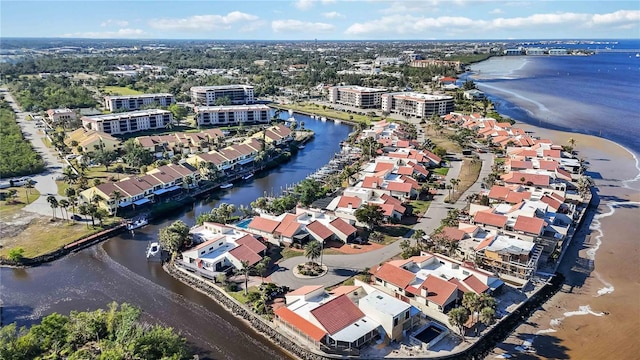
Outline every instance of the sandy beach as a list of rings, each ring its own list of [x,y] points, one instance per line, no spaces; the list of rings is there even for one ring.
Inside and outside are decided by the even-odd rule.
[[[569,133],[539,128],[520,123],[520,127],[534,132],[535,136],[551,139],[556,144],[567,144],[568,138],[574,138],[579,156],[585,158],[589,164],[588,173],[596,182],[598,209],[586,219],[592,221],[584,226],[568,250],[560,270],[565,274],[566,280],[564,288],[535,313],[486,358],[494,358],[499,354],[508,353],[518,359],[628,359],[640,357],[640,342],[636,339],[640,326],[640,242],[636,239],[640,229],[640,176],[636,157],[626,149],[611,141],[587,135]],[[514,348],[532,339],[535,352],[524,353],[518,352]]]

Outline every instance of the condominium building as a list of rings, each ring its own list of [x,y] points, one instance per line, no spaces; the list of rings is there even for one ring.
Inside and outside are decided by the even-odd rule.
[[[122,96],[105,96],[104,99],[106,108],[111,112],[121,109],[125,109],[130,111],[135,110],[139,110],[146,105],[157,104],[158,107],[165,107],[175,103],[175,99],[173,95],[168,93],[159,93],[155,94],[128,95]]]
[[[154,109],[142,110],[129,112],[108,114],[95,116],[86,116],[81,118],[83,127],[88,130],[100,131],[109,134],[121,134],[147,130],[164,128],[168,124],[173,122],[173,116],[170,111]]]
[[[197,105],[211,106],[216,105],[216,100],[223,98],[229,99],[230,103],[235,105],[240,104],[251,104],[255,102],[254,95],[254,90],[253,86],[243,85],[224,85],[222,86],[195,86],[190,89],[192,102]]]
[[[427,118],[435,115],[446,115],[454,110],[454,101],[453,96],[424,94],[412,92],[400,92],[398,93],[391,93],[383,94],[381,100],[381,106],[383,111],[421,118]]]
[[[258,104],[256,105],[245,105],[223,106],[199,106],[195,108],[196,116],[198,125],[231,125],[244,124],[269,123],[270,119],[270,109],[267,105]]]
[[[381,108],[381,95],[386,92],[386,89],[372,88],[357,86],[335,86],[330,88],[329,89],[329,101],[331,102],[365,109],[370,108]]]

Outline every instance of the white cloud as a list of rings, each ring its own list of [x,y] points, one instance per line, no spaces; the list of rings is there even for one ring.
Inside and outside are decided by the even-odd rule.
[[[257,21],[260,17],[253,15],[237,11],[233,11],[225,15],[196,15],[185,18],[171,18],[153,19],[149,21],[149,26],[156,29],[182,31],[207,31],[223,29],[230,29],[233,24],[250,21]]]
[[[339,18],[343,18],[346,16],[336,11],[331,11],[333,12],[328,12],[321,14],[326,18],[332,19]]]
[[[334,26],[332,24],[316,22],[316,23],[309,22],[305,22],[298,20],[289,19],[287,20],[280,20],[272,21],[271,25],[274,32],[325,32],[334,30]]]
[[[492,10],[488,13],[493,14],[503,14],[503,11],[499,8],[497,8]]]
[[[315,5],[318,1],[318,0],[295,0],[293,4],[295,7],[301,10],[308,10],[315,6]],[[323,5],[327,5],[332,4],[337,2],[337,0],[319,0]]]
[[[118,20],[108,19],[108,20],[103,22],[100,24],[102,28],[103,27],[110,26],[125,27],[129,25],[129,22],[125,20]]]
[[[147,35],[145,31],[141,29],[122,28],[116,31],[92,32],[80,32],[63,34],[62,37],[75,38],[139,38],[144,37]]]
[[[461,32],[466,31],[482,32],[488,34],[497,30],[517,30],[527,28],[537,28],[541,26],[554,26],[558,29],[582,28],[587,27],[594,28],[599,27],[604,28],[636,27],[640,21],[640,11],[630,10],[622,10],[606,14],[564,13],[535,14],[525,17],[506,18],[502,17],[491,20],[477,20],[466,17],[453,17],[449,16],[433,17],[428,17],[417,15],[396,14],[384,16],[378,19],[360,23],[355,23],[348,27],[344,34],[361,36],[386,34],[391,35],[404,35],[411,34],[429,36],[426,32],[433,31]]]
[[[314,0],[298,0],[294,2],[294,6],[299,9],[302,10],[307,10],[313,7],[314,5]]]

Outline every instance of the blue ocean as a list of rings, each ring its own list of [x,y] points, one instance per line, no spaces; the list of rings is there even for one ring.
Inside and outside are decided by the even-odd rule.
[[[571,48],[587,48],[597,52],[590,56],[511,56],[495,57],[472,66],[470,75],[479,87],[495,103],[497,111],[516,120],[544,127],[601,136],[618,143],[640,155],[640,54],[636,55],[640,46],[640,40],[611,40],[609,45],[567,45],[558,47]]]

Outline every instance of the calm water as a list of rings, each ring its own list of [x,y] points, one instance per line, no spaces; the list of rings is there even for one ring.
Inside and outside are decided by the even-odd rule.
[[[147,243],[156,238],[159,228],[179,218],[189,225],[195,224],[195,218],[200,212],[207,211],[221,202],[246,205],[266,192],[279,192],[280,188],[303,179],[310,173],[328,162],[335,152],[339,151],[339,142],[346,138],[351,130],[350,126],[328,122],[324,123],[296,113],[296,120],[305,122],[305,127],[315,131],[316,137],[288,163],[264,175],[258,175],[253,180],[214,195],[206,201],[201,201],[190,208],[179,211],[171,218],[136,231],[135,235],[128,234],[108,240],[102,244],[39,267],[30,269],[0,269],[0,297],[4,305],[1,317],[3,325],[14,321],[21,325],[28,325],[53,312],[67,313],[72,310],[82,310],[102,308],[112,301],[131,303],[142,308],[149,319],[172,327],[182,332],[192,344],[197,353],[213,359],[275,359],[287,357],[283,352],[245,324],[228,313],[209,298],[175,280],[166,274],[158,263],[147,262],[144,255]]]
[[[640,57],[636,57],[634,52],[601,53],[590,56],[531,56],[497,57],[471,66],[474,80],[480,89],[486,92],[496,105],[498,112],[509,116],[516,120],[555,129],[579,132],[603,137],[617,142],[638,154],[640,153],[640,141],[637,136],[640,132]],[[640,41],[620,41],[621,43],[613,48],[640,49]]]

